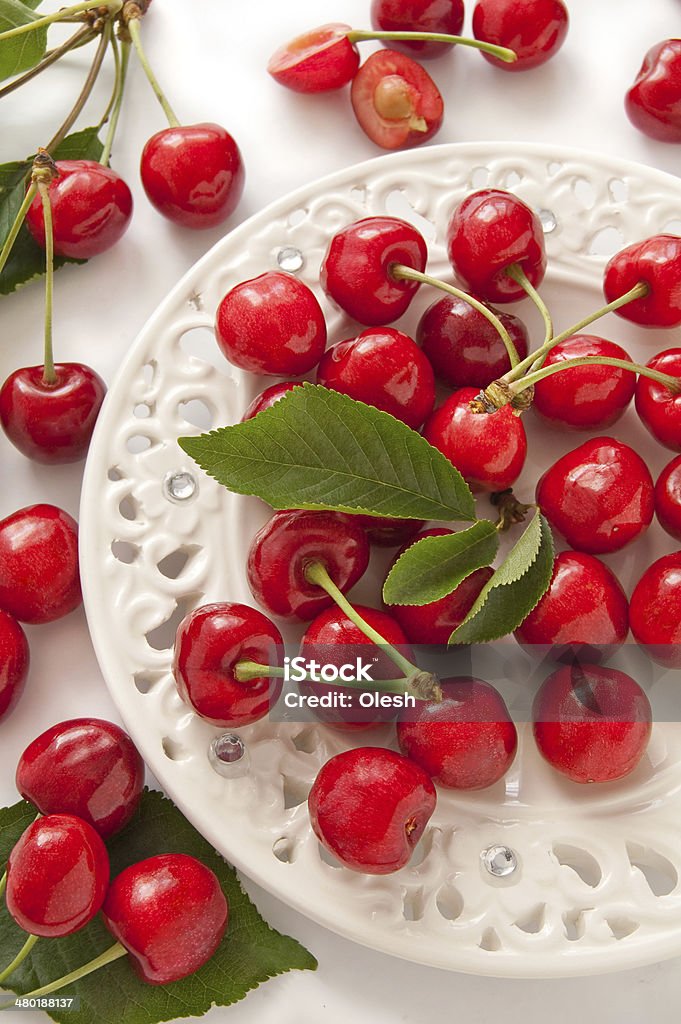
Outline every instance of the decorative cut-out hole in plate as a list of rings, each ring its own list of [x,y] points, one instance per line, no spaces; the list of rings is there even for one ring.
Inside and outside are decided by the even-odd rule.
[[[489,169],[486,167],[477,167],[472,170],[470,178],[471,186],[475,189],[481,188],[487,185],[489,181],[490,175]]]
[[[463,910],[463,899],[460,893],[452,883],[445,883],[438,892],[436,899],[436,907],[440,915],[446,920],[453,921],[459,918]]]
[[[596,859],[584,849],[567,844],[554,844],[553,849],[553,854],[559,863],[575,872],[584,883],[592,888],[598,886],[602,877],[602,871]]]
[[[137,519],[139,509],[139,505],[132,495],[128,494],[121,499],[118,506],[120,515],[128,521],[133,521]]]
[[[364,203],[366,199],[367,192],[366,187],[362,186],[353,186],[350,191],[350,198],[360,203]]]
[[[148,386],[152,384],[156,373],[157,365],[155,361],[151,360],[143,366],[141,372],[144,383]]]
[[[563,168],[562,162],[552,161],[547,164],[547,171],[550,176],[554,176],[560,172]]]
[[[545,923],[546,904],[542,903],[534,907],[526,914],[514,922],[515,927],[527,934],[536,934],[541,931]]]
[[[613,200],[618,203],[625,202],[629,196],[629,187],[627,183],[621,179],[611,179],[608,186],[610,195]]]
[[[608,226],[597,232],[591,239],[588,250],[590,255],[611,256],[624,246],[624,238],[620,230],[614,226]]]
[[[111,544],[111,551],[114,557],[120,562],[126,564],[132,564],[138,557],[140,553],[140,549],[138,545],[126,541],[118,540],[114,540]]]
[[[279,837],[274,843],[272,847],[272,851],[277,860],[285,864],[292,863],[295,855],[295,845],[293,840],[288,837]]]
[[[306,802],[311,787],[307,783],[300,779],[282,774],[282,788],[284,800],[284,807],[287,809],[298,806]]]
[[[109,468],[107,475],[108,480],[112,482],[117,482],[123,479],[123,475],[119,468],[115,466]]]
[[[319,736],[316,727],[310,727],[304,729],[297,733],[292,738],[292,743],[297,750],[305,753],[312,754],[317,748],[319,744]]]
[[[595,203],[596,197],[596,191],[592,183],[584,178],[578,177],[573,180],[572,188],[573,193],[580,204],[586,209],[592,209]]]
[[[164,753],[169,760],[176,762],[188,760],[192,754],[180,743],[171,737],[166,736],[162,740],[162,746]]]
[[[563,923],[567,940],[571,942],[578,941],[584,937],[586,929],[586,913],[593,908],[588,908],[584,909],[577,909],[569,911],[563,914]]]
[[[206,402],[200,399],[192,399],[188,401],[179,403],[178,407],[178,411],[181,417],[188,423],[203,431],[207,431],[211,429],[214,417],[212,411]]]
[[[150,405],[146,403],[140,403],[134,406],[133,412],[134,416],[138,418],[147,418],[152,414],[152,409]]]
[[[681,236],[681,219],[672,219],[672,220],[668,222],[664,225],[663,232]]]
[[[133,434],[127,440],[126,447],[129,452],[133,454],[139,454],[149,449],[152,445],[152,439],[146,435],[140,434]]]
[[[626,938],[638,929],[639,923],[623,917],[611,918],[607,918],[606,922],[616,940],[621,940]]]
[[[163,677],[163,673],[150,671],[141,671],[134,674],[133,679],[135,687],[140,694],[145,695],[149,694],[156,686]]]
[[[299,208],[294,210],[289,214],[287,222],[289,227],[296,227],[303,223],[309,212],[304,208]]]
[[[157,563],[157,568],[162,575],[169,579],[177,579],[181,574],[194,554],[200,549],[196,547],[191,548],[184,548],[178,549],[168,554]]]
[[[230,376],[230,365],[221,352],[217,344],[214,333],[209,327],[196,327],[188,330],[183,333],[180,340],[180,349],[187,355],[200,362],[208,364],[226,376]]]
[[[416,889],[414,890],[406,890],[404,894],[402,909],[403,916],[406,921],[417,921],[423,918],[425,907],[424,893],[423,889]]]
[[[487,928],[484,932],[479,943],[479,948],[485,951],[494,952],[501,950],[502,944],[498,934],[493,928]]]
[[[172,649],[177,629],[181,621],[190,610],[197,605],[201,598],[202,594],[192,594],[184,597],[176,603],[176,607],[170,616],[163,622],[145,634],[145,638],[148,644],[152,649],[161,651]]]
[[[661,897],[671,894],[678,884],[678,872],[672,863],[660,853],[635,842],[629,842],[627,846],[627,854],[632,867],[638,869],[643,875],[652,893],[657,897]]]
[[[325,847],[320,843],[318,843],[318,853],[321,861],[328,866],[334,869],[342,869],[343,867],[342,863]]]
[[[432,851],[435,839],[441,835],[440,829],[433,827],[429,827],[423,834],[415,848],[409,862],[409,867],[414,868],[421,865]]]
[[[513,168],[505,174],[504,183],[505,188],[511,189],[522,183],[523,175]]]
[[[401,218],[416,227],[428,240],[433,241],[436,236],[436,230],[434,224],[419,213],[410,202],[405,192],[401,189],[395,189],[387,195],[385,203],[387,213],[395,217]]]

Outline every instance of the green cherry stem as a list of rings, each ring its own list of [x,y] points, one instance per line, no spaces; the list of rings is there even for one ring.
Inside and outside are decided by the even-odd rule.
[[[48,152],[52,152],[66,137],[82,111],[93,89],[102,66],[105,55],[112,37],[112,22],[107,22],[102,34],[86,79],[73,107],[68,116],[45,148]]]
[[[526,275],[520,264],[514,264],[507,268],[506,273],[521,286],[530,300],[534,303],[541,315],[545,326],[545,331],[544,346],[552,339],[554,330],[552,319],[551,315],[546,304],[538,292],[529,280]]]
[[[27,957],[38,940],[39,936],[30,934],[21,949],[12,961],[0,974],[0,984],[16,970]]]
[[[405,678],[372,681],[368,685],[366,681],[358,680],[343,680],[339,682],[331,682],[306,675],[303,681],[330,686],[334,685],[365,690],[379,690],[394,693],[405,693],[410,692],[409,681]],[[233,673],[239,682],[246,682],[265,677],[280,678],[286,678],[286,671],[282,668],[260,664],[249,661],[237,663]]]
[[[22,75],[0,88],[0,99],[14,91],[37,76],[60,59],[66,54],[94,38],[94,35],[89,27],[82,27],[58,47],[48,52],[41,61]]]
[[[53,313],[54,251],[53,226],[51,202],[49,193],[50,189],[50,183],[56,170],[53,164],[51,168],[43,165],[34,170],[34,178],[42,201],[45,235],[46,273],[44,327],[44,356],[43,383],[47,385],[54,385],[57,380],[54,364],[52,337]]]
[[[58,979],[30,992],[21,994],[22,999],[28,999],[49,994],[57,991],[120,958],[127,955],[127,950],[121,943],[117,942],[100,955],[79,968]],[[0,1010],[16,1008],[16,999],[0,1004]]]
[[[412,31],[374,31],[354,30],[347,33],[347,39],[352,43],[374,40],[385,41],[426,41],[441,42],[470,47],[490,54],[507,63],[514,63],[517,59],[517,55],[514,50],[475,39],[448,34]]]
[[[6,888],[7,882],[7,871],[5,870],[3,874],[0,878],[0,899],[2,899]]]
[[[507,351],[512,368],[518,367],[519,357],[514,344],[508,332],[501,321],[487,306],[472,296],[456,287],[415,269],[401,264],[393,264],[390,268],[391,275],[398,280],[407,280],[429,285],[460,299],[475,309],[490,322],[498,333]]]
[[[99,7],[107,7],[110,14],[115,14],[123,8],[123,0],[86,0],[70,7],[63,8],[51,14],[38,18],[25,24],[19,25],[0,33],[0,42],[20,35],[46,27],[56,22],[68,20],[77,15]]]
[[[27,191],[23,201],[20,207],[0,253],[0,275],[2,273],[15,241],[23,224],[26,214],[37,192],[37,186],[32,183]]]
[[[141,65],[150,84],[162,108],[171,127],[178,127],[180,122],[169,103],[150,65],[142,44],[139,17],[134,17],[129,20],[127,27]]]
[[[610,366],[629,371],[648,378],[666,387],[675,395],[681,393],[681,382],[679,378],[668,375],[642,365],[618,358],[601,356],[573,358],[530,373],[516,382],[510,383],[509,388],[512,396],[519,394],[527,388],[556,373],[573,368],[590,364]]]
[[[100,159],[100,163],[105,166],[109,165],[111,153],[118,125],[123,99],[130,54],[130,44],[124,40],[120,47],[120,54],[117,47],[115,51],[117,56],[116,77],[116,83],[114,91],[114,99],[111,111],[111,115],[103,150]]]

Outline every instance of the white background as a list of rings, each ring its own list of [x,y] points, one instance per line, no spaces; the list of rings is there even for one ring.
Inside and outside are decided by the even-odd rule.
[[[333,20],[369,28],[369,0],[257,0],[156,0],[143,28],[149,56],[181,120],[222,122],[239,142],[247,168],[246,192],[229,228],[292,189],[339,168],[380,154],[354,122],[347,91],[325,97],[303,97],[279,88],[265,73],[267,58],[279,43],[307,28]],[[465,1024],[503,1020],[527,1024],[551,1019],[556,1024],[575,1021],[626,1024],[677,1022],[681,1003],[681,959],[619,975],[564,981],[509,981],[450,974],[405,963],[356,946],[311,923],[245,880],[262,913],[273,925],[298,937],[320,959],[318,973],[291,974],[271,981],[233,1008],[211,1010],[210,1020],[251,1024],[361,1020],[381,1024],[451,1018]],[[681,149],[647,139],[628,124],[622,98],[650,45],[681,33],[681,2],[671,0],[570,0],[571,30],[563,50],[548,65],[524,74],[503,74],[472,51],[460,50],[427,65],[446,100],[446,118],[435,142],[501,140],[511,149],[515,140],[577,146],[639,161],[678,174]],[[56,279],[55,350],[59,360],[79,359],[95,367],[110,385],[120,359],[151,312],[178,278],[224,232],[190,233],[166,224],[147,204],[138,181],[138,156],[147,137],[163,126],[163,116],[137,64],[133,63],[113,162],[132,187],[137,205],[133,225],[120,245],[85,267],[62,270]],[[86,714],[118,720],[97,668],[82,610],[55,624],[27,628],[32,654],[31,676],[21,704],[0,727],[0,803],[15,802],[14,771],[19,754],[32,738],[55,721]],[[87,56],[81,51],[0,104],[0,161],[21,158],[48,139],[77,94]],[[77,516],[82,466],[47,468],[30,463],[0,437],[0,517],[35,501],[55,502]],[[0,381],[18,367],[42,360],[42,288],[35,284],[0,302]],[[81,124],[96,123],[107,98],[111,80],[107,69]],[[45,1018],[31,1012],[21,1017],[28,1024]],[[467,30],[474,2],[468,0]]]

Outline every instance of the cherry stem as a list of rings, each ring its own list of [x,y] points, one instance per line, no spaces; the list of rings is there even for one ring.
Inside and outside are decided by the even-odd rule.
[[[70,51],[91,40],[94,36],[89,26],[83,26],[58,47],[48,52],[38,64],[0,89],[0,99],[14,91],[41,73]]]
[[[31,951],[38,940],[39,936],[30,933],[27,939],[21,949],[12,961],[0,974],[0,983],[4,982],[4,980],[12,974],[14,970],[18,968]]]
[[[7,871],[5,871],[0,879],[0,900],[4,894],[6,888],[7,882]]]
[[[140,17],[132,17],[128,23],[127,27],[141,65],[152,88],[162,108],[171,127],[178,127],[180,122],[169,103],[153,71],[145,53],[141,39],[140,24]]]
[[[374,31],[354,30],[347,33],[347,39],[353,44],[357,42],[375,40],[416,41],[428,41],[449,43],[453,45],[461,45],[473,48],[490,54],[507,63],[513,63],[518,59],[515,50],[471,38],[448,34],[412,31]]]
[[[37,184],[43,207],[45,238],[46,268],[45,301],[44,328],[44,354],[43,383],[47,385],[54,385],[57,380],[54,364],[52,337],[53,311],[54,250],[52,211],[49,192],[50,188],[49,181],[38,176]]]
[[[30,992],[21,994],[21,998],[32,998],[49,994],[55,991],[59,990],[122,957],[127,955],[127,950],[121,943],[117,942],[100,955],[79,968],[58,979]],[[0,1010],[10,1009],[16,1006],[16,999],[8,1002],[0,1004]]]
[[[100,159],[100,163],[105,166],[109,166],[111,153],[118,125],[123,99],[130,54],[130,44],[126,41],[121,43],[120,54],[117,45],[115,50],[116,60],[116,79],[111,110],[111,116],[103,149]],[[109,112],[107,110],[104,121]]]
[[[586,365],[599,365],[610,366],[626,370],[648,378],[666,387],[674,394],[681,394],[681,379],[662,373],[651,368],[622,359],[603,356],[595,356],[570,359],[543,368],[528,374],[520,380],[509,385],[512,396],[516,395],[540,381],[556,373],[573,368]]]
[[[101,35],[99,43],[89,71],[81,91],[71,111],[63,123],[45,148],[48,152],[52,152],[66,137],[82,111],[90,95],[98,77],[109,44],[112,36],[112,23],[108,21]]]
[[[398,280],[408,280],[430,285],[439,289],[465,302],[471,306],[489,321],[498,333],[507,351],[512,368],[518,367],[519,357],[514,344],[508,332],[501,321],[487,306],[466,292],[429,275],[407,266],[400,264],[392,264],[390,268],[391,275]]]
[[[23,224],[26,214],[37,192],[37,187],[33,182],[27,191],[23,201],[20,207],[0,253],[0,274],[2,273],[15,241]]]
[[[36,19],[26,24],[17,26],[0,33],[0,42],[10,38],[48,26],[55,22],[69,20],[75,15],[100,7],[107,7],[110,14],[115,14],[123,8],[123,0],[86,0],[70,7],[63,8],[51,14]]]
[[[537,505],[522,503],[515,496],[511,487],[503,491],[495,492],[490,495],[490,503],[500,510],[496,526],[497,532],[506,532],[511,526],[525,522],[527,513]]]
[[[341,682],[316,679],[307,674],[301,681],[331,686],[340,686],[366,690],[383,690],[394,693],[410,693],[409,683],[407,678],[372,680],[370,684],[361,680],[342,680]],[[238,681],[246,682],[265,677],[286,678],[285,669],[274,666],[268,666],[249,661],[238,662],[234,669],[234,674]]]
[[[544,322],[545,328],[544,346],[552,339],[554,329],[551,315],[546,304],[538,292],[527,277],[521,265],[516,263],[507,268],[506,273],[522,287],[528,297],[534,304],[540,313]]]

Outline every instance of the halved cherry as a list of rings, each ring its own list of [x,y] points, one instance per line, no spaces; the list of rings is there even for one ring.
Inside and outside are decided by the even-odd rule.
[[[267,65],[268,72],[280,84],[297,92],[314,93],[334,90],[342,87],[352,80],[359,66],[360,58],[356,46],[347,38],[352,26],[341,23],[329,23],[298,36],[275,51]]]
[[[360,127],[373,142],[385,149],[391,150],[418,145],[430,139],[438,130],[442,122],[444,106],[441,94],[428,73],[413,59],[396,51],[385,49],[373,53],[360,68],[352,81],[351,100],[354,112]]]

